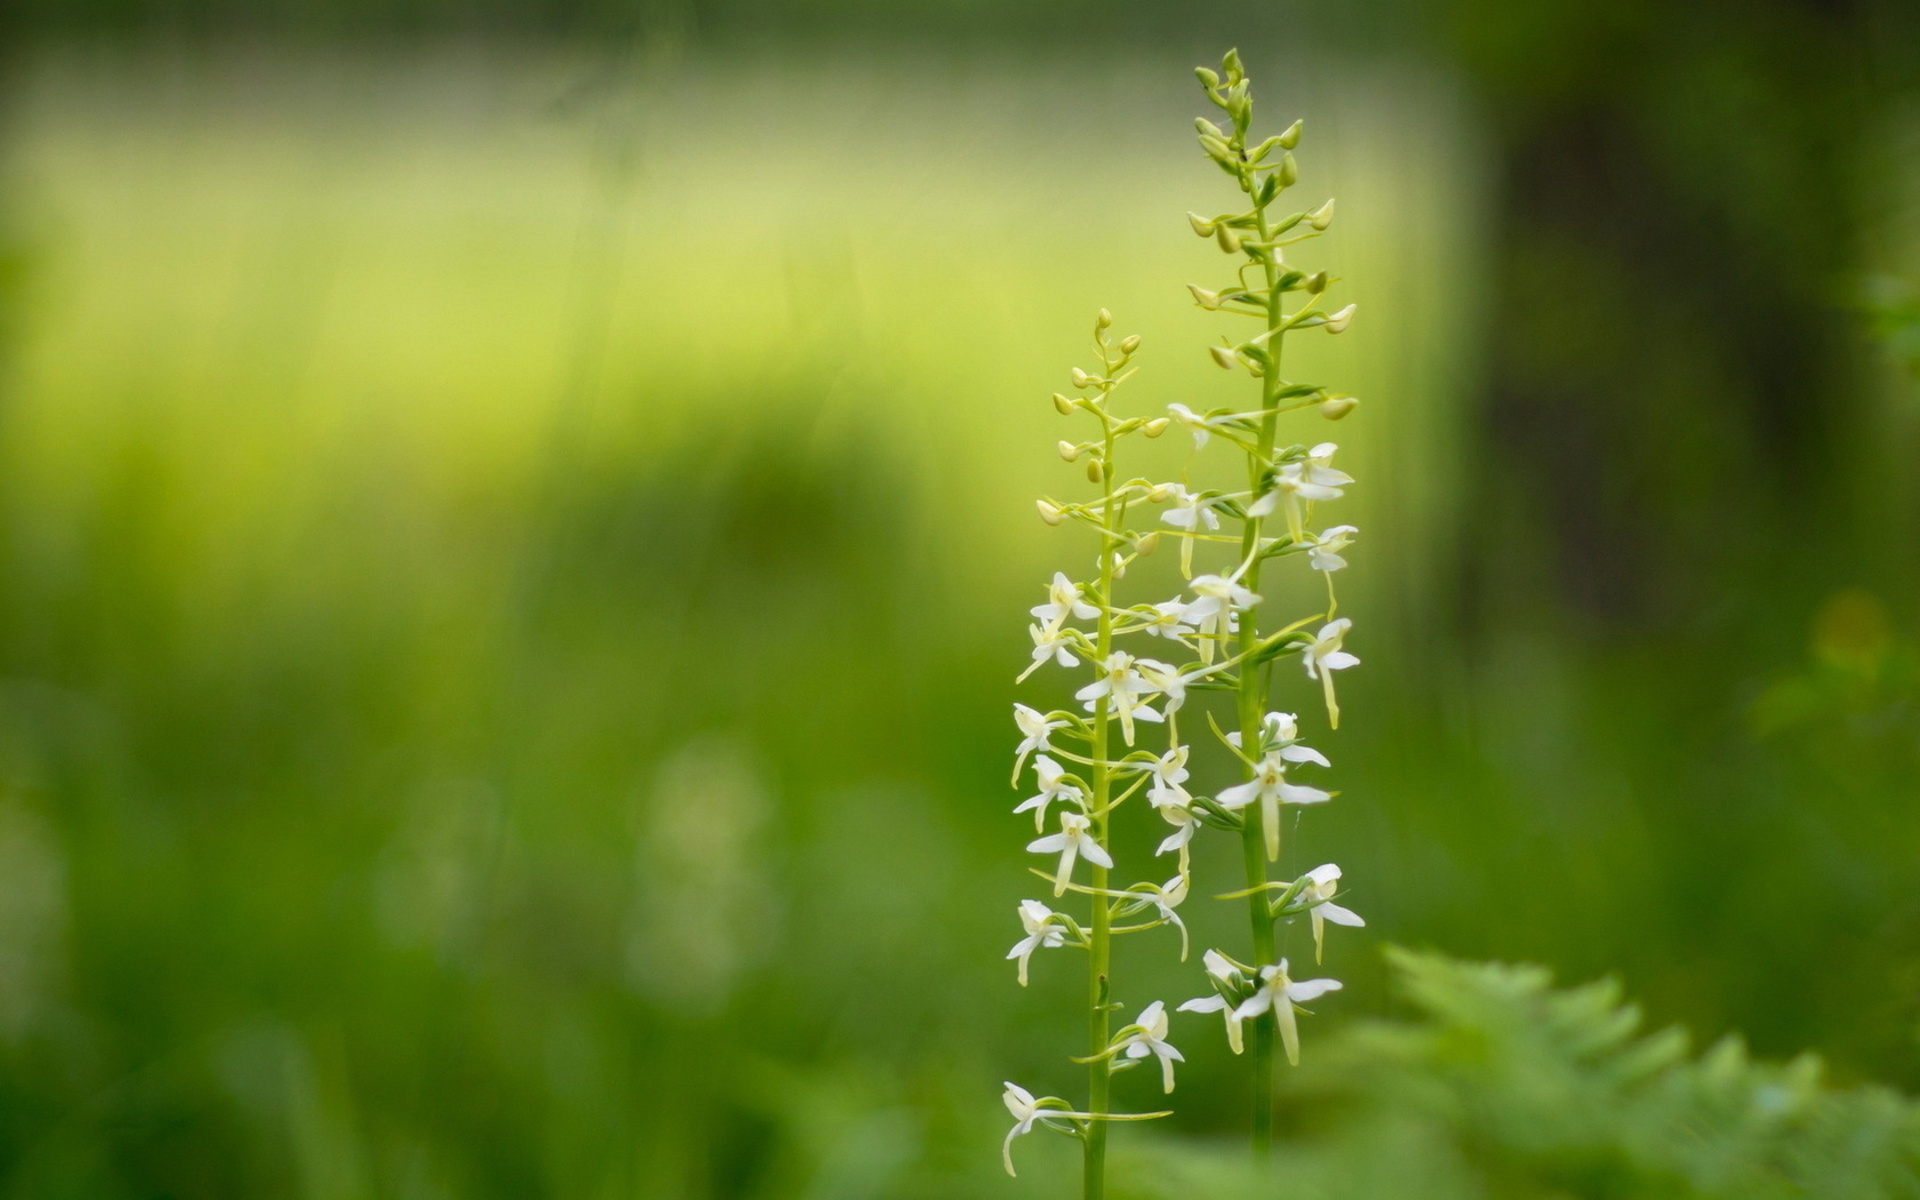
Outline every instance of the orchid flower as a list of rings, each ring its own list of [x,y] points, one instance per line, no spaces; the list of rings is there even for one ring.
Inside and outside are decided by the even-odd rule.
[[[1023,987],[1028,985],[1029,961],[1036,949],[1059,947],[1065,943],[1065,934],[1057,922],[1065,919],[1040,902],[1028,899],[1020,902],[1018,913],[1027,936],[1015,944],[1005,958],[1018,961],[1018,984]]]
[[[1298,743],[1297,715],[1290,713],[1268,712],[1262,720],[1261,751],[1267,753],[1277,752],[1281,758],[1290,763],[1311,763],[1324,767],[1331,767],[1329,761],[1318,751]],[[1226,741],[1236,749],[1243,749],[1241,732],[1233,731],[1226,734]]]
[[[1309,450],[1305,461],[1283,464],[1275,474],[1271,489],[1247,507],[1248,516],[1265,517],[1278,505],[1284,508],[1289,532],[1296,542],[1304,540],[1302,502],[1337,499],[1343,495],[1343,486],[1354,482],[1351,476],[1331,466],[1331,460],[1338,447],[1330,442],[1316,445]]]
[[[1029,626],[1029,633],[1034,645],[1031,663],[1015,681],[1022,682],[1050,658],[1063,667],[1074,667],[1080,661],[1070,648],[1068,635],[1061,629],[1034,624]]]
[[[1056,631],[1062,627],[1069,615],[1079,619],[1093,619],[1099,615],[1098,609],[1081,598],[1081,586],[1069,579],[1064,572],[1056,572],[1049,588],[1049,602],[1030,609],[1031,614],[1048,629]]]
[[[1229,1044],[1233,1054],[1241,1054],[1244,1049],[1242,1022],[1238,1004],[1229,1000],[1225,993],[1245,990],[1247,979],[1239,966],[1216,950],[1209,949],[1202,958],[1207,972],[1220,990],[1216,994],[1187,1001],[1178,1006],[1178,1012],[1223,1012]]]
[[[1108,853],[1090,833],[1092,824],[1088,817],[1076,812],[1062,812],[1059,817],[1061,832],[1033,840],[1026,849],[1034,853],[1059,853],[1060,857],[1056,878],[1055,897],[1064,894],[1077,857],[1083,857],[1100,867],[1111,868],[1114,864]]]
[[[1308,677],[1322,682],[1330,726],[1338,728],[1339,711],[1336,699],[1333,672],[1350,668],[1359,664],[1361,660],[1342,648],[1344,638],[1353,623],[1347,618],[1340,618],[1324,625],[1310,644],[1303,648],[1301,656]]]
[[[1234,1011],[1240,1021],[1256,1018],[1269,1011],[1274,1013],[1289,1063],[1297,1066],[1299,1059],[1298,1034],[1295,1005],[1311,1001],[1327,993],[1341,989],[1343,985],[1334,979],[1317,979],[1294,982],[1289,977],[1287,960],[1282,959],[1279,964],[1260,968],[1258,975],[1258,986],[1253,995],[1239,1004]]]
[[[1102,664],[1103,674],[1099,679],[1075,692],[1075,698],[1081,700],[1089,711],[1094,711],[1097,701],[1103,697],[1109,699],[1113,714],[1120,722],[1126,744],[1133,745],[1135,738],[1135,720],[1159,722],[1164,719],[1160,713],[1147,705],[1146,700],[1158,691],[1136,668],[1133,656],[1122,651],[1114,651]]]
[[[1047,751],[1052,749],[1049,739],[1052,733],[1069,725],[1066,720],[1050,720],[1043,714],[1023,704],[1015,703],[1013,707],[1016,724],[1023,737],[1016,750],[1016,760],[1013,772],[1013,779],[1016,784],[1029,754],[1034,751]]]
[[[1234,613],[1238,610],[1246,610],[1260,603],[1260,597],[1240,585],[1236,571],[1232,576],[1205,574],[1194,578],[1188,585],[1196,597],[1182,613],[1182,620],[1194,624],[1202,640],[1201,647],[1203,660],[1211,663],[1217,642],[1225,641],[1234,628]]]
[[[1184,623],[1183,616],[1188,606],[1187,602],[1177,599],[1153,604],[1152,609],[1155,614],[1155,619],[1139,627],[1141,632],[1175,641],[1182,640],[1194,632],[1193,628]]]
[[[1029,1133],[1037,1122],[1050,1119],[1089,1120],[1096,1119],[1094,1114],[1072,1111],[1064,1103],[1051,1097],[1037,1099],[1028,1091],[1011,1082],[1004,1082],[1003,1102],[1016,1123],[1003,1142],[1003,1163],[1009,1176],[1016,1176],[1011,1156],[1011,1145],[1015,1138]]]
[[[1348,565],[1347,560],[1339,553],[1352,543],[1354,535],[1358,533],[1357,527],[1350,525],[1339,525],[1326,530],[1317,535],[1307,534],[1303,540],[1307,550],[1311,569],[1329,573],[1343,569]]]
[[[1065,779],[1066,772],[1060,764],[1048,755],[1042,754],[1036,756],[1034,765],[1040,792],[1025,800],[1013,810],[1016,814],[1031,810],[1035,812],[1036,832],[1043,830],[1048,805],[1056,800],[1069,802],[1085,808],[1087,798],[1081,788]]]
[[[1125,1056],[1130,1059],[1142,1059],[1151,1054],[1159,1059],[1162,1068],[1164,1092],[1170,1094],[1175,1088],[1173,1063],[1185,1061],[1181,1053],[1166,1040],[1169,1030],[1169,1019],[1162,1002],[1154,1001],[1136,1017],[1132,1032],[1126,1033],[1117,1043],[1116,1048],[1124,1047]]]
[[[1267,855],[1270,861],[1278,858],[1281,832],[1279,811],[1282,804],[1304,805],[1322,803],[1332,798],[1330,793],[1320,789],[1287,783],[1285,778],[1286,762],[1279,749],[1265,755],[1254,767],[1254,777],[1249,781],[1221,790],[1214,799],[1221,807],[1231,809],[1245,808],[1257,802],[1261,805]]]
[[[1329,922],[1348,927],[1365,927],[1365,921],[1359,915],[1344,907],[1330,902],[1337,893],[1341,870],[1337,865],[1329,863],[1315,868],[1304,877],[1309,881],[1301,891],[1301,899],[1313,905],[1309,910],[1316,950],[1316,963],[1322,962],[1325,923]]]

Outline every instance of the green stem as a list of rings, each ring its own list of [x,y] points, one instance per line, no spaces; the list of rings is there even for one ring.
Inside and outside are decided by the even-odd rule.
[[[1283,316],[1277,269],[1270,254],[1262,260],[1268,292],[1268,337],[1265,342],[1269,361],[1262,375],[1262,417],[1258,455],[1249,459],[1250,488],[1257,494],[1275,445]],[[1271,1015],[1262,1015],[1253,1026],[1252,1149],[1256,1160],[1264,1163],[1270,1156],[1272,1144],[1275,1024]],[[1249,759],[1257,759],[1265,703],[1265,671],[1249,664],[1241,670],[1237,698],[1242,749]],[[1263,805],[1247,807],[1242,853],[1247,888],[1256,889],[1267,881]],[[1248,901],[1254,965],[1261,966],[1277,963],[1274,925],[1265,891],[1249,894]],[[1243,531],[1242,561],[1250,562],[1242,581],[1248,589],[1258,593],[1261,563],[1256,555],[1264,520],[1250,517]],[[1240,615],[1239,650],[1249,656],[1259,642],[1258,607]],[[1255,204],[1261,243],[1273,240],[1264,206]],[[1254,777],[1254,767],[1247,767],[1247,779]]]
[[[1111,1060],[1105,1054],[1110,1036],[1110,955],[1112,908],[1106,897],[1097,894],[1092,898],[1092,924],[1090,933],[1088,1055],[1094,1059],[1089,1065],[1089,1113],[1099,1115],[1110,1111]],[[1113,485],[1114,438],[1110,421],[1105,424],[1103,471],[1103,530],[1097,604],[1099,608],[1097,648],[1101,670],[1112,651],[1113,625],[1111,611],[1114,553],[1117,547]],[[1113,787],[1108,757],[1110,697],[1097,700],[1091,733],[1093,838],[1105,849],[1109,844],[1109,804]],[[1089,1122],[1084,1142],[1083,1173],[1083,1200],[1103,1200],[1108,1122],[1096,1119]],[[1091,886],[1099,892],[1109,889],[1109,870],[1090,863]]]

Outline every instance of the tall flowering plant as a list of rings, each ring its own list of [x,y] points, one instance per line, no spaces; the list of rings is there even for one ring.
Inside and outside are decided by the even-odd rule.
[[[1102,1197],[1108,1126],[1168,1113],[1115,1113],[1110,1105],[1113,1073],[1153,1059],[1170,1095],[1181,1054],[1170,1042],[1167,1006],[1157,999],[1116,1029],[1112,939],[1170,927],[1184,962],[1190,948],[1179,910],[1193,887],[1192,841],[1203,827],[1238,838],[1241,875],[1221,899],[1247,905],[1249,939],[1237,958],[1215,947],[1202,956],[1209,994],[1180,1004],[1177,1011],[1221,1014],[1230,1050],[1251,1055],[1254,1153],[1263,1157],[1271,1141],[1274,1043],[1296,1064],[1302,1006],[1341,987],[1333,979],[1297,979],[1277,950],[1276,923],[1305,915],[1319,962],[1327,924],[1361,926],[1362,918],[1334,901],[1343,873],[1331,862],[1291,879],[1269,877],[1282,849],[1284,811],[1334,800],[1314,779],[1332,768],[1327,756],[1304,743],[1299,717],[1272,705],[1276,663],[1298,660],[1297,685],[1318,694],[1331,729],[1340,722],[1334,678],[1360,661],[1344,647],[1352,622],[1337,616],[1333,580],[1359,530],[1321,522],[1318,513],[1356,481],[1334,465],[1335,443],[1283,443],[1280,418],[1300,412],[1338,421],[1354,410],[1354,398],[1282,376],[1282,349],[1290,332],[1343,333],[1355,306],[1327,312],[1328,275],[1291,266],[1287,251],[1329,229],[1334,202],[1289,214],[1280,199],[1296,182],[1301,123],[1251,145],[1252,91],[1236,51],[1217,70],[1197,70],[1206,95],[1226,121],[1197,120],[1201,149],[1239,188],[1242,207],[1216,216],[1189,215],[1190,225],[1238,264],[1226,287],[1189,289],[1202,309],[1252,320],[1256,331],[1209,349],[1216,364],[1250,377],[1258,402],[1203,410],[1176,401],[1155,416],[1123,415],[1113,397],[1134,372],[1140,337],[1115,337],[1105,309],[1093,324],[1097,364],[1071,371],[1073,392],[1052,397],[1060,414],[1085,420],[1092,436],[1059,442],[1061,458],[1082,465],[1095,494],[1082,499],[1041,498],[1038,513],[1049,525],[1075,524],[1092,534],[1095,553],[1084,579],[1056,571],[1030,621],[1031,660],[1020,680],[1048,666],[1086,672],[1073,707],[1048,713],[1016,703],[1015,785],[1030,775],[1034,791],[1013,812],[1031,815],[1050,900],[1024,899],[1016,911],[1023,935],[1008,954],[1024,987],[1036,953],[1071,948],[1087,953],[1085,1106],[1006,1083],[1004,1100],[1015,1121],[1002,1150],[1010,1174],[1014,1139],[1042,1126],[1081,1140],[1085,1198]],[[1243,484],[1227,490],[1196,488],[1190,470],[1177,482],[1124,474],[1122,444],[1135,434],[1155,438],[1177,425],[1192,434],[1191,465],[1208,446],[1231,448]],[[1130,812],[1163,828],[1155,858],[1172,857],[1170,878],[1116,885],[1111,833],[1124,805],[1138,797]],[[1269,619],[1261,594],[1263,572],[1302,567],[1325,578],[1325,609],[1285,623]],[[1168,599],[1121,595],[1128,568],[1167,539],[1177,541],[1182,591]],[[1203,783],[1189,733],[1204,724],[1228,773]],[[1232,697],[1225,725],[1205,701]]]

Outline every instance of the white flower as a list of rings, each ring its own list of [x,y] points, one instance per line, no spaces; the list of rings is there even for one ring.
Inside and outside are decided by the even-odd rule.
[[[1051,1119],[1086,1120],[1102,1119],[1088,1113],[1069,1110],[1064,1103],[1051,1097],[1037,1099],[1028,1091],[1011,1082],[1004,1082],[1003,1102],[1016,1123],[1003,1142],[1003,1163],[1009,1175],[1016,1175],[1011,1158],[1011,1144],[1016,1137],[1029,1133],[1037,1122]],[[1129,1119],[1110,1115],[1103,1119]]]
[[[1063,667],[1077,666],[1080,660],[1070,651],[1068,634],[1063,629],[1032,624],[1028,627],[1033,644],[1032,661],[1027,669],[1017,678],[1016,682],[1023,681],[1042,665],[1050,657]]]
[[[1135,737],[1134,720],[1159,722],[1164,719],[1159,712],[1147,706],[1146,702],[1157,690],[1136,668],[1132,655],[1116,650],[1102,663],[1102,677],[1077,691],[1074,698],[1081,700],[1089,711],[1094,711],[1098,699],[1109,698],[1112,713],[1120,720],[1126,744],[1132,745]]]
[[[1189,890],[1189,878],[1184,872],[1162,885],[1136,885],[1137,889],[1145,891],[1151,898],[1160,919],[1175,926],[1181,932],[1182,944],[1181,961],[1185,962],[1189,949],[1188,929],[1175,910],[1187,898]]]
[[[1169,416],[1192,431],[1196,450],[1204,447],[1208,440],[1212,431],[1225,426],[1227,422],[1236,419],[1232,416],[1206,417],[1195,413],[1187,406],[1181,403],[1170,403],[1167,408]]]
[[[1202,638],[1202,657],[1211,663],[1216,641],[1224,641],[1234,629],[1234,613],[1259,604],[1261,598],[1239,584],[1237,572],[1233,577],[1208,574],[1195,577],[1188,585],[1196,597],[1182,613],[1182,620],[1194,624]]]
[[[1261,747],[1264,752],[1277,752],[1283,760],[1293,763],[1309,762],[1324,767],[1330,767],[1329,761],[1318,751],[1298,743],[1297,715],[1290,713],[1268,712],[1263,719]],[[1243,748],[1239,730],[1226,734],[1227,741],[1237,749]]]
[[[1351,476],[1330,466],[1338,445],[1328,442],[1311,447],[1305,461],[1283,464],[1274,477],[1271,489],[1247,507],[1248,516],[1265,517],[1278,505],[1284,506],[1290,533],[1297,542],[1303,540],[1302,503],[1341,498],[1343,486],[1354,482]]]
[[[1333,672],[1358,665],[1361,660],[1342,649],[1343,640],[1352,623],[1348,618],[1340,618],[1323,626],[1310,644],[1302,650],[1301,656],[1308,677],[1322,682],[1330,723],[1335,729],[1338,725],[1339,711],[1336,700]]]
[[[1325,923],[1330,922],[1349,927],[1364,927],[1365,921],[1352,911],[1330,902],[1337,893],[1341,870],[1337,865],[1329,863],[1320,866],[1307,873],[1305,878],[1310,881],[1302,890],[1301,895],[1313,904],[1310,913],[1316,950],[1316,964],[1322,960]]]
[[[1083,857],[1100,867],[1112,868],[1113,862],[1105,849],[1089,834],[1092,824],[1088,817],[1076,812],[1062,812],[1059,817],[1061,832],[1034,840],[1026,849],[1034,853],[1060,853],[1055,892],[1056,897],[1064,893],[1077,857]]]
[[[1320,789],[1287,783],[1285,776],[1286,764],[1278,750],[1264,756],[1255,766],[1253,779],[1220,791],[1215,799],[1221,807],[1231,809],[1245,808],[1257,801],[1261,806],[1264,835],[1269,860],[1277,859],[1280,845],[1280,806],[1284,804],[1305,805],[1325,802],[1331,798],[1329,793]]]
[[[1241,1022],[1271,1011],[1275,1014],[1289,1063],[1298,1065],[1298,1034],[1295,1005],[1311,1001],[1327,993],[1341,989],[1342,983],[1332,979],[1318,979],[1295,982],[1288,977],[1288,962],[1284,959],[1276,966],[1262,967],[1258,973],[1259,986],[1252,996],[1240,1003],[1234,1010]]]
[[[1237,1005],[1230,1003],[1223,995],[1216,994],[1187,1001],[1178,1006],[1178,1012],[1223,1012],[1230,1049],[1236,1054],[1243,1053],[1242,1019]],[[1202,958],[1208,974],[1229,988],[1236,989],[1244,986],[1244,977],[1235,964],[1217,951],[1209,949]]]
[[[1181,529],[1197,532],[1202,526],[1209,531],[1218,530],[1220,526],[1218,516],[1212,507],[1212,500],[1199,493],[1190,492],[1183,485],[1171,484],[1171,500],[1174,506],[1164,512],[1161,519],[1165,524]]]
[[[1048,629],[1056,631],[1062,627],[1069,615],[1081,619],[1091,619],[1098,616],[1098,610],[1081,598],[1081,587],[1062,572],[1056,572],[1049,588],[1049,602],[1032,608],[1029,612]]]
[[[1190,753],[1189,746],[1179,745],[1170,749],[1148,766],[1147,770],[1152,776],[1148,801],[1156,807],[1172,803],[1184,806],[1191,798],[1182,784],[1191,776],[1186,766]]]
[[[1125,1056],[1130,1059],[1138,1059],[1153,1055],[1159,1059],[1162,1067],[1164,1092],[1170,1093],[1175,1089],[1173,1062],[1185,1060],[1180,1052],[1165,1040],[1169,1030],[1169,1019],[1162,1002],[1155,1001],[1142,1011],[1134,1023],[1138,1028],[1124,1037],[1118,1044],[1125,1047]]]
[[[1156,617],[1153,621],[1140,627],[1147,634],[1177,641],[1193,633],[1193,628],[1183,623],[1182,617],[1189,603],[1177,599],[1152,605]]]
[[[1068,722],[1064,720],[1049,721],[1044,714],[1016,702],[1013,707],[1016,724],[1023,737],[1016,750],[1016,761],[1013,772],[1015,783],[1024,765],[1028,754],[1036,750],[1043,751],[1051,750],[1050,733],[1067,726]]]
[[[1164,708],[1166,714],[1177,713],[1184,703],[1188,684],[1209,674],[1206,669],[1184,674],[1165,662],[1143,658],[1135,661],[1135,667],[1152,688],[1166,697]]]
[[[1306,534],[1302,541],[1308,548],[1309,562],[1311,569],[1329,573],[1343,569],[1348,565],[1347,560],[1339,553],[1352,543],[1353,536],[1359,532],[1356,527],[1349,525],[1339,525],[1326,530],[1318,535]]]
[[[1040,793],[1026,799],[1013,810],[1016,814],[1031,810],[1035,811],[1036,832],[1043,828],[1048,804],[1056,800],[1069,802],[1085,808],[1085,794],[1078,786],[1065,780],[1065,769],[1047,754],[1036,755],[1034,765]]]
[[[1036,949],[1060,947],[1065,941],[1065,932],[1056,925],[1055,920],[1059,916],[1041,902],[1029,899],[1020,902],[1018,913],[1027,936],[1013,946],[1005,958],[1018,961],[1018,983],[1023,987],[1028,985],[1029,960]]]

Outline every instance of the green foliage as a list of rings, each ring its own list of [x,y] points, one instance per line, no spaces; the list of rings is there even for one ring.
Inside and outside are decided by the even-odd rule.
[[[1809,1054],[1784,1064],[1756,1062],[1732,1036],[1691,1057],[1681,1030],[1643,1033],[1640,1009],[1622,1002],[1620,985],[1610,980],[1557,991],[1542,967],[1463,963],[1436,955],[1390,951],[1403,993],[1423,1014],[1418,1022],[1358,1028],[1311,1064],[1289,1096],[1304,1163],[1327,1197],[1394,1194],[1544,1200],[1550,1197],[1720,1198],[1920,1196],[1920,1105],[1883,1088],[1825,1086],[1820,1062]],[[1382,1161],[1401,1179],[1422,1181],[1418,1193],[1372,1190]]]

